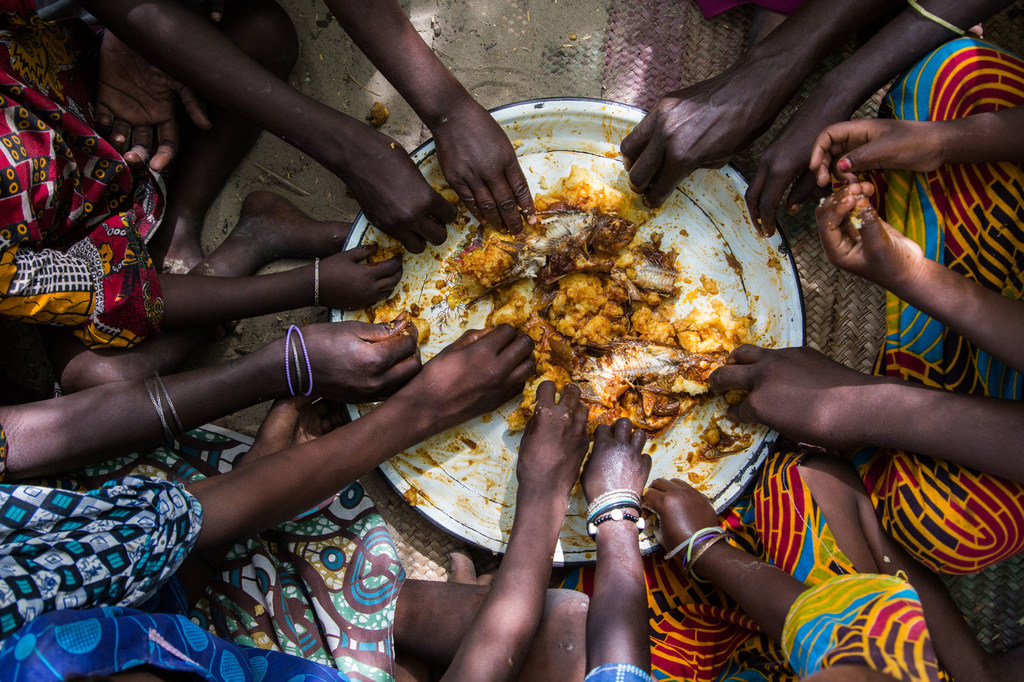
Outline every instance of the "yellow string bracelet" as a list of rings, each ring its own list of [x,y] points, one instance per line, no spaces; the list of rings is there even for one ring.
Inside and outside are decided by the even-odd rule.
[[[917,0],[907,0],[910,7],[924,17],[958,35],[964,35],[968,32],[963,30],[929,11],[920,5]]]

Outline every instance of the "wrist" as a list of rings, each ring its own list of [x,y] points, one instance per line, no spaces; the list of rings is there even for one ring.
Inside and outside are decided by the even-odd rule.
[[[457,80],[445,87],[446,95],[433,97],[430,102],[417,109],[417,114],[435,137],[445,129],[450,123],[458,121],[463,114],[474,109],[486,111]]]
[[[253,403],[288,396],[285,368],[285,341],[282,337],[246,355],[239,360],[241,367],[247,378],[243,385],[252,386],[255,392],[252,398]]]
[[[735,552],[739,552],[746,555],[746,553],[733,547],[725,540],[715,542],[704,550],[701,554],[691,561],[688,567],[691,573],[697,572],[701,575],[705,577],[714,572],[715,568],[723,562],[728,560],[730,555]]]
[[[625,519],[621,521],[611,521],[603,523],[597,527],[597,531],[594,537],[599,554],[613,547],[631,547],[639,551],[639,543],[640,527],[635,523]]]

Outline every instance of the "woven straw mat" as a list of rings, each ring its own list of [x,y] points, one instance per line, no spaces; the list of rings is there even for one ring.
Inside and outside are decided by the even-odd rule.
[[[694,3],[669,0],[611,0],[609,14],[609,30],[602,83],[603,97],[647,108],[663,93],[713,77],[733,63],[745,48],[752,15],[749,6],[736,8],[706,20]],[[796,217],[783,216],[781,224],[797,266],[805,307],[808,345],[859,371],[870,372],[885,328],[883,290],[828,264],[814,230],[813,211],[807,206]],[[1024,559],[1013,558],[974,576],[943,578],[982,644],[990,650],[1003,650],[1024,641],[1024,590],[1017,589],[1024,581]],[[447,579],[448,553],[463,545],[418,514],[375,472],[362,480],[391,527],[410,578]],[[774,126],[733,162],[740,171],[749,175],[764,149],[823,73],[855,48],[852,42],[828,58],[779,117]],[[984,24],[986,37],[1020,54],[1024,48],[1021,26],[1022,10],[1020,2]],[[855,116],[875,116],[882,95],[880,91]],[[477,563],[494,563],[476,551]]]

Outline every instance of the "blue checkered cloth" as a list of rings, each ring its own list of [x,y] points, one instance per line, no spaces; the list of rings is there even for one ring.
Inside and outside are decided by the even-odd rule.
[[[585,677],[585,682],[653,682],[651,674],[632,664],[620,663],[612,663],[599,666],[591,670]]]

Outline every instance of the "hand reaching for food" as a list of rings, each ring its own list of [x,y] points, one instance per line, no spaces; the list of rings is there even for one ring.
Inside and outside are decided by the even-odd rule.
[[[402,255],[397,255],[376,263],[363,262],[377,251],[377,246],[371,244],[350,249],[323,259],[319,265],[319,303],[329,307],[346,310],[355,310],[367,307],[388,296],[402,278]]]
[[[582,476],[582,485],[588,504],[608,491],[626,489],[634,492],[642,497],[652,465],[650,456],[643,453],[647,438],[643,429],[635,428],[628,418],[617,419],[613,425],[601,425],[595,430],[593,450]]]
[[[708,498],[684,481],[677,479],[671,480],[660,478],[652,482],[643,500],[657,515],[660,529],[659,536],[662,547],[667,551],[679,546],[701,529],[717,527],[720,523]]]
[[[359,140],[361,161],[356,168],[346,164],[331,169],[343,179],[371,223],[385,233],[398,240],[404,248],[412,253],[422,253],[428,244],[442,244],[448,236],[445,224],[457,217],[457,209],[429,185],[402,146],[388,136],[374,131],[361,135]]]
[[[507,232],[517,233],[523,231],[523,214],[531,224],[536,222],[533,198],[513,148],[503,130],[482,106],[470,99],[432,128],[439,161],[445,178],[477,220]]]
[[[744,148],[769,125],[773,117],[766,103],[771,99],[771,93],[762,92],[771,85],[756,69],[743,68],[738,65],[713,78],[663,96],[633,131],[622,141],[621,150],[633,189],[644,196],[645,203],[653,207],[660,206],[683,179],[696,169],[721,167]]]
[[[807,347],[769,349],[747,344],[739,347],[730,354],[729,363],[715,371],[710,378],[711,390],[719,395],[732,391],[748,391],[747,396],[730,407],[727,415],[736,422],[764,424],[795,441],[830,448],[843,449],[872,444],[864,441],[865,435],[872,426],[871,419],[861,418],[861,410],[873,408],[873,399],[866,390],[890,380],[861,373],[846,367]]]
[[[408,382],[420,369],[416,329],[406,317],[400,317],[391,323],[371,324],[356,321],[313,325],[303,328],[304,348],[311,364],[314,394],[335,399],[345,403],[361,403],[380,400],[392,394]]]
[[[524,382],[535,372],[536,366],[533,357],[533,341],[525,334],[517,332],[507,324],[488,330],[469,330],[425,364],[422,371],[407,388],[408,394],[423,414],[431,420],[438,432],[493,410],[520,392]]]
[[[538,389],[536,405],[533,416],[527,424],[520,446],[516,474],[520,488],[544,491],[566,498],[577,479],[589,445],[587,433],[587,407],[580,402],[580,389],[572,383],[566,385],[557,401],[555,383],[545,380]]]

